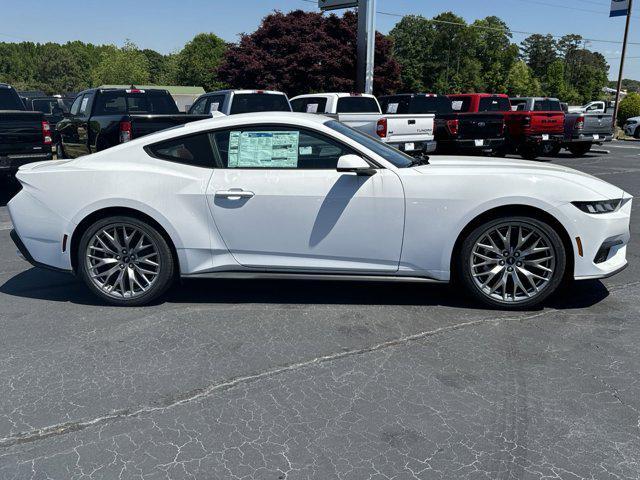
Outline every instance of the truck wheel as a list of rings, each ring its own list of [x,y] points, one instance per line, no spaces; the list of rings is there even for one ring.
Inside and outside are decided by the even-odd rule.
[[[493,149],[491,152],[491,156],[496,157],[504,158],[507,154],[507,148],[505,147],[498,147],[500,148]]]
[[[528,145],[524,145],[520,147],[519,152],[521,156],[525,159],[530,160],[535,160],[540,154],[540,148],[536,146]]]
[[[171,250],[163,236],[152,226],[134,217],[122,216],[115,216],[98,220],[85,231],[81,238],[77,254],[79,274],[91,291],[107,303],[123,306],[135,306],[147,304],[162,295],[172,283],[175,271],[175,261]]]
[[[559,144],[555,143],[547,142],[549,143],[544,143],[542,147],[542,155],[544,156],[553,157],[557,156],[560,152],[562,147]]]
[[[456,274],[471,295],[484,303],[498,308],[513,309],[529,308],[540,304],[560,286],[563,280],[567,263],[565,246],[555,229],[548,224],[535,218],[523,216],[506,216],[489,221],[475,229],[464,239],[458,259]]]
[[[56,144],[56,155],[57,159],[65,159],[66,157],[64,151],[64,149],[60,141],[57,143]]]
[[[593,145],[589,143],[587,144],[580,144],[570,145],[568,148],[569,150],[574,156],[579,157],[584,155],[591,150],[592,146]]]

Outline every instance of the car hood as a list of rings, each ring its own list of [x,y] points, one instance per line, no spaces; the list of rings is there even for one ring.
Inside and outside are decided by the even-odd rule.
[[[428,165],[413,167],[420,173],[427,174],[434,169],[439,170],[451,170],[452,173],[457,172],[470,175],[485,174],[524,176],[542,179],[550,177],[561,179],[591,191],[599,199],[612,199],[631,196],[618,187],[593,176],[564,166],[527,160],[484,157],[467,157],[431,156]]]

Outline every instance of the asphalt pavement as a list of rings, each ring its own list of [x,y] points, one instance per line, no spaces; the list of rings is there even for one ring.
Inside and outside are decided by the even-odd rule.
[[[537,310],[514,313],[484,310],[445,285],[298,281],[218,280],[189,281],[172,288],[164,302],[149,307],[119,308],[101,305],[74,277],[33,268],[18,258],[9,237],[10,223],[5,206],[13,187],[2,184],[0,198],[0,479],[378,479],[640,479],[640,216],[634,204],[629,269],[607,280],[576,283]],[[565,155],[552,161],[591,173],[640,197],[640,143],[615,142],[608,154],[592,154],[578,160]]]

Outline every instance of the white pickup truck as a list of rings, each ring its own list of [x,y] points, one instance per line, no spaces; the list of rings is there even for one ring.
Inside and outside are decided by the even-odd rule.
[[[568,113],[586,113],[603,114],[613,110],[613,106],[615,102],[596,101],[592,101],[582,106],[568,106]]]
[[[322,93],[296,96],[290,100],[293,111],[328,115],[347,125],[382,141],[411,155],[419,155],[436,151],[436,143],[434,139],[434,130],[435,114],[383,114],[377,100],[374,95],[347,93]]]

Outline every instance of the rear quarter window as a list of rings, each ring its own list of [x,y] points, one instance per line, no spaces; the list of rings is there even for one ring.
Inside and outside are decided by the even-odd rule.
[[[291,103],[292,110],[295,112],[308,113],[325,113],[326,109],[327,99],[322,97],[309,97],[307,98],[303,98],[292,100]]]
[[[292,111],[285,95],[278,94],[258,93],[248,93],[246,94],[234,94],[232,98],[232,102],[230,114],[236,114],[269,111]]]
[[[471,97],[452,97],[451,100],[452,110],[455,112],[468,112],[470,108],[471,101]]]
[[[176,138],[145,147],[147,153],[156,158],[173,162],[197,167],[210,168],[214,168],[214,159],[212,147],[209,134],[205,132],[193,135]]]

